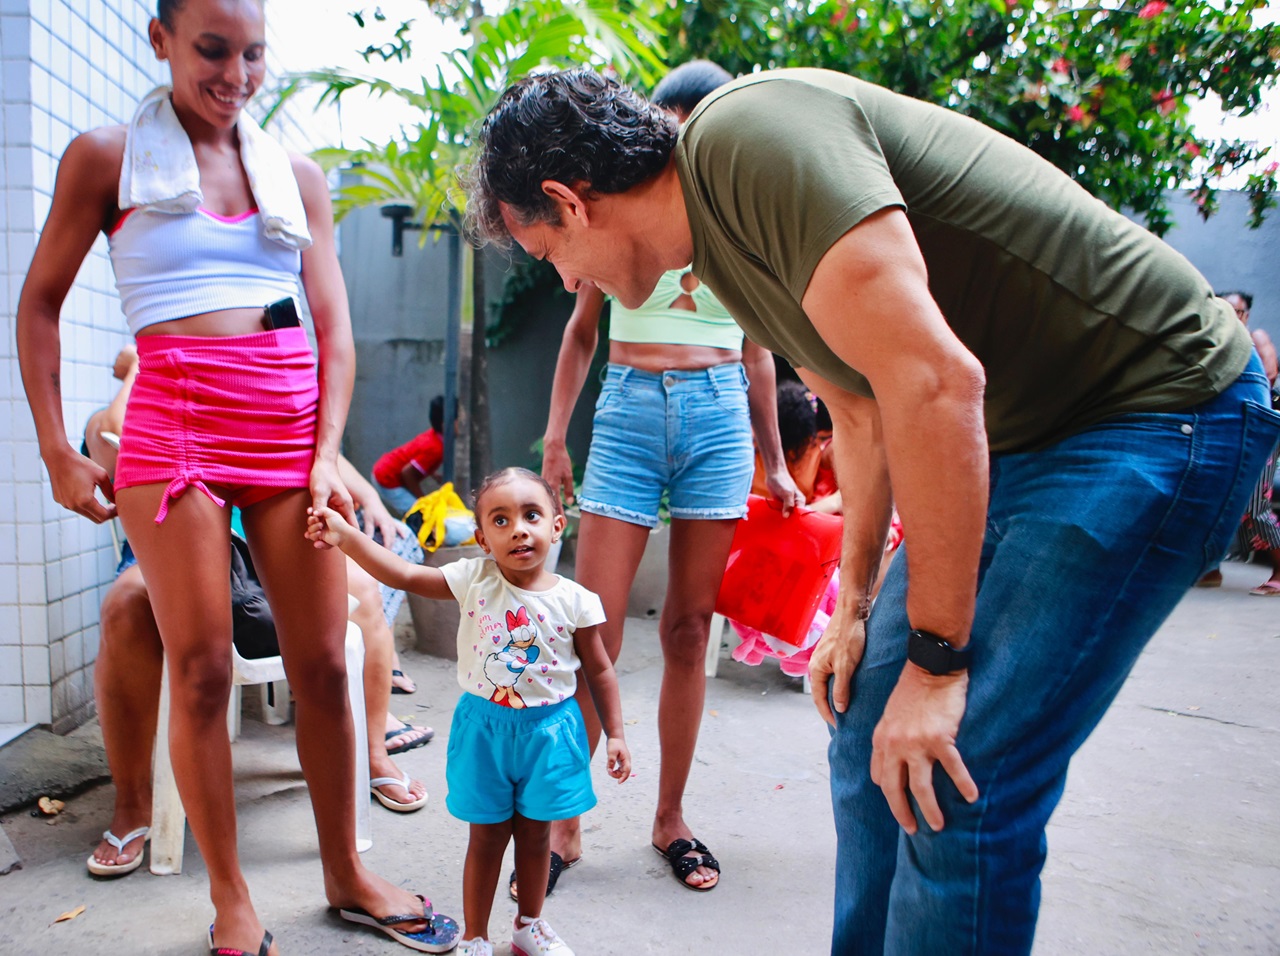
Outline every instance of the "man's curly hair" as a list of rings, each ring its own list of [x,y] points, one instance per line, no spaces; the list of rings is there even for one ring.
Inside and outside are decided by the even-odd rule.
[[[468,195],[465,232],[478,244],[509,245],[511,238],[500,211],[504,203],[520,225],[559,221],[553,202],[542,190],[542,181],[552,180],[571,186],[586,186],[595,194],[619,194],[655,176],[667,165],[679,131],[674,117],[625,85],[584,67],[570,70],[529,75],[509,88],[487,116],[479,133],[479,154],[462,176]]]

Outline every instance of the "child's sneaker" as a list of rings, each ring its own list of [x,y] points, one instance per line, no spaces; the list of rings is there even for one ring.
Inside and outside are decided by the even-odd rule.
[[[517,926],[514,931],[511,944],[514,956],[574,956],[573,952],[543,918],[539,918],[530,923]],[[517,917],[517,923],[522,918]]]
[[[493,946],[488,940],[478,937],[460,941],[455,956],[494,956]]]

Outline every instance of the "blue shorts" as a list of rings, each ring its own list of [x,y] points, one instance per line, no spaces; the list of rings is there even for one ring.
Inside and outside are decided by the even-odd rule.
[[[447,751],[446,776],[447,787],[446,806],[452,815],[468,823],[489,824],[510,820],[516,812],[529,819],[544,821],[567,819],[588,811],[596,805],[589,769],[589,750],[582,715],[576,700],[571,697],[562,703],[519,709],[508,708],[470,693],[463,693],[454,711]]]
[[[747,378],[741,363],[727,363],[700,370],[669,370],[659,374],[642,371],[623,365],[609,364],[595,413],[592,439],[579,504],[582,511],[653,528],[658,524],[659,504],[666,491],[670,515],[677,519],[722,520],[744,517],[754,469],[754,453],[747,397]]]

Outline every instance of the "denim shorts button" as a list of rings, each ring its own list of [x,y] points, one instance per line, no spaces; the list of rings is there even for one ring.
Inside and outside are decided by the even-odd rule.
[[[1191,435],[1193,432],[1193,426],[1189,424],[1184,423],[1181,427],[1182,433],[1186,435]]]
[[[675,378],[672,376],[665,376],[664,379],[664,385],[671,388],[675,383]]]

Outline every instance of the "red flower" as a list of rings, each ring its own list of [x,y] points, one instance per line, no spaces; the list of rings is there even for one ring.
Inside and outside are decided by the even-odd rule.
[[[1050,67],[1051,71],[1060,74],[1068,74],[1070,70],[1070,63],[1064,57],[1060,57],[1053,61]]]
[[[1178,102],[1172,91],[1167,88],[1159,92],[1152,94],[1153,101],[1162,114],[1167,115],[1175,110]]]
[[[1066,112],[1067,118],[1073,122],[1081,122],[1084,118],[1086,114],[1083,108],[1078,105],[1072,105]]]
[[[1195,158],[1200,156],[1202,152],[1200,146],[1193,142],[1188,142],[1184,144],[1183,150],[1191,157]]]
[[[1141,8],[1138,14],[1139,18],[1147,20],[1151,20],[1160,15],[1168,8],[1169,4],[1163,0],[1151,0]]]
[[[1271,176],[1275,175],[1278,169],[1280,169],[1280,162],[1272,162],[1264,169],[1264,174]]]

